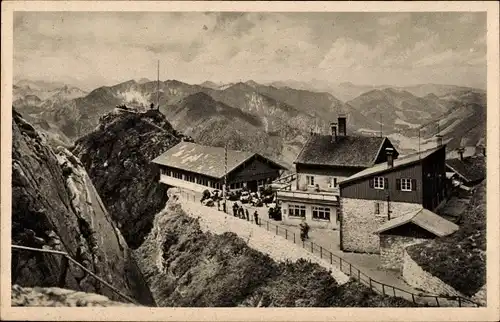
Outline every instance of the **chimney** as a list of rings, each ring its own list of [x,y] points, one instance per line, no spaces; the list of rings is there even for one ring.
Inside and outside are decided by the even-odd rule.
[[[386,147],[387,164],[389,168],[392,168],[394,164],[394,160],[393,155],[394,149],[390,147],[388,147],[387,149]]]
[[[338,117],[339,135],[340,136],[346,136],[346,115],[344,114],[340,114]]]
[[[439,147],[441,147],[443,145],[442,136],[443,135],[436,135],[437,145]]]
[[[460,161],[461,159],[463,162],[463,158],[464,150],[466,150],[462,147],[461,147],[457,149],[457,151],[460,157]]]
[[[337,140],[337,124],[335,123],[330,123],[331,133],[331,142],[336,142]]]

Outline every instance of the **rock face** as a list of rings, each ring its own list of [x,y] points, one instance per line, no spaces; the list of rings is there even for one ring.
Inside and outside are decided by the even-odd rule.
[[[132,307],[136,305],[129,303],[116,302],[111,300],[105,296],[91,293],[79,292],[71,290],[53,287],[54,288],[42,288],[38,287],[32,288],[24,288],[17,285],[12,285],[11,300],[12,306],[28,306],[51,307],[97,307],[113,307],[117,306]]]
[[[81,160],[104,203],[109,212],[117,223],[128,244],[131,248],[138,248],[152,227],[154,215],[164,207],[167,200],[167,189],[164,185],[159,183],[159,169],[150,161],[174,145],[180,142],[182,135],[178,134],[160,112],[153,110],[143,113],[136,113],[116,110],[102,117],[96,130],[78,140],[73,151]]]
[[[130,256],[128,246],[108,213],[80,161],[66,149],[61,147],[56,152],[47,143],[46,137],[40,134],[15,111],[13,111],[12,186],[12,244],[63,251],[67,253],[85,267],[114,286],[127,296],[136,297],[135,290],[143,288],[134,276],[140,275]],[[19,250],[12,250],[12,282],[24,286],[58,286],[71,289],[102,294],[114,300],[121,299],[113,292],[77,266],[70,263],[68,273],[60,281],[62,269],[61,256],[51,254]]]

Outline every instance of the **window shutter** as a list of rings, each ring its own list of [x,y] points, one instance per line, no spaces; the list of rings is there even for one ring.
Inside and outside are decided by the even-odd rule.
[[[401,190],[401,179],[396,179],[396,190]]]
[[[417,183],[416,179],[412,179],[411,182],[412,187],[412,191],[418,190],[417,189]]]
[[[375,207],[374,212],[375,214],[379,214],[379,204],[380,203],[376,202],[375,201],[374,206]]]
[[[386,178],[384,178],[384,189],[388,189],[389,187],[388,183],[388,179]]]
[[[370,178],[369,181],[369,186],[370,188],[374,188],[374,182],[375,178]]]

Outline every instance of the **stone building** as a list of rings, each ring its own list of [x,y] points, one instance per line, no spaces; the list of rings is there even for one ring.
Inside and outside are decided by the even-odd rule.
[[[386,161],[385,148],[395,149],[387,137],[375,137],[347,135],[347,127],[346,116],[340,115],[337,123],[331,123],[331,135],[322,135],[313,132],[294,162],[296,171],[295,179],[285,187],[277,191],[277,197],[281,201],[283,221],[288,224],[299,224],[304,218],[311,227],[321,228],[338,229],[339,223],[338,209],[339,205],[339,193],[338,182],[377,163]],[[397,158],[398,154],[395,150],[393,157]]]
[[[388,221],[379,227],[374,233],[379,235],[380,241],[381,266],[389,269],[402,270],[404,253],[405,248],[411,245],[423,242],[427,240],[446,236],[458,230],[459,227],[455,224],[424,208],[420,209],[395,218]]]
[[[278,178],[286,168],[274,161],[255,153],[245,151],[227,150],[221,147],[206,146],[189,142],[181,142],[152,161],[160,167],[160,182],[170,186],[197,192],[202,192],[208,188],[223,190],[225,176],[227,175],[228,190],[240,190],[244,188],[254,192],[261,186]],[[227,160],[227,174],[226,171],[226,158]]]
[[[339,183],[340,189],[340,248],[345,251],[373,253],[380,253],[380,243],[379,236],[372,233],[377,229],[392,219],[422,208],[434,211],[446,198],[445,153],[445,145],[440,145],[435,148],[396,159],[392,157],[394,151],[390,148],[386,148],[387,162],[377,164],[353,175]]]

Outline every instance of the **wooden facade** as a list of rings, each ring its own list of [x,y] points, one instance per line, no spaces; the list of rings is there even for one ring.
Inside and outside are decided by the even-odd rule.
[[[405,167],[401,167],[385,173],[375,174],[373,176],[362,178],[358,181],[354,181],[343,186],[340,192],[340,197],[370,200],[388,201],[387,200],[400,202],[415,203],[422,203],[422,166],[417,163]],[[402,178],[412,180],[412,191],[403,191],[399,189],[398,184]],[[380,177],[384,178],[384,189],[376,189],[372,184],[374,177]]]
[[[447,185],[445,169],[445,148],[438,150],[422,160],[392,169],[388,169],[382,172],[373,174],[348,183],[342,186],[340,193],[340,197],[370,200],[389,201],[421,204],[425,208],[431,210],[435,209],[441,201],[446,198],[446,189]],[[411,180],[411,191],[406,191],[401,189],[401,180]],[[384,189],[377,189],[373,183],[376,177],[384,180]]]

